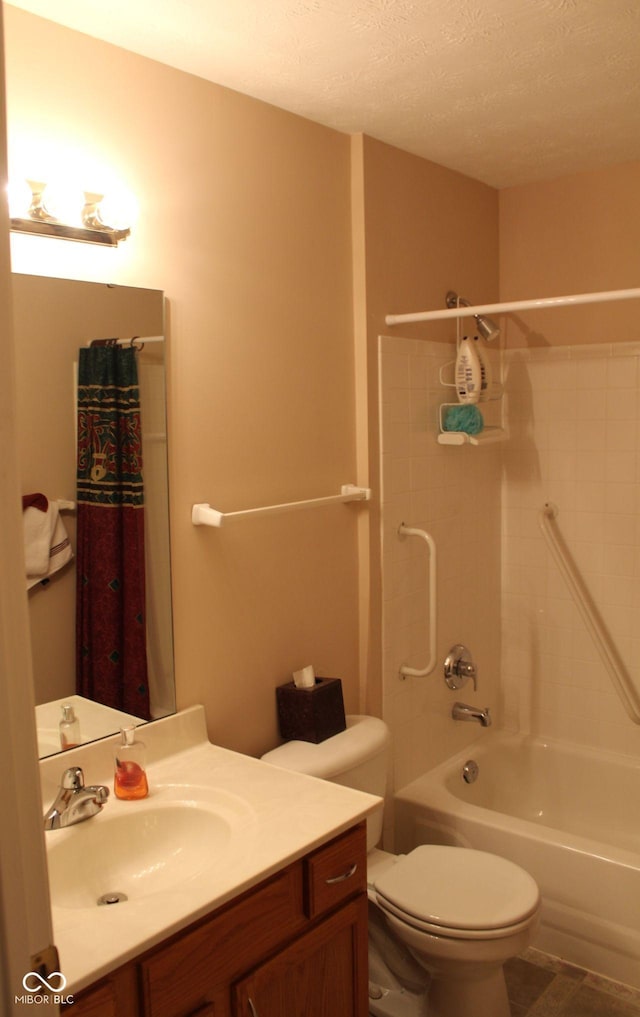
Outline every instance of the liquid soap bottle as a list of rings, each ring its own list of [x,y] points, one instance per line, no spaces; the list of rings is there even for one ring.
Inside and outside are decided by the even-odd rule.
[[[455,380],[458,399],[460,403],[474,404],[478,402],[481,394],[482,378],[481,365],[473,341],[467,336],[463,336],[459,345],[455,367]]]
[[[490,362],[486,351],[483,346],[484,340],[474,335],[474,346],[481,370],[481,389],[479,401],[483,402],[490,398],[492,387],[492,371]]]
[[[73,748],[81,743],[80,726],[78,718],[76,717],[73,705],[69,704],[62,704],[62,717],[59,723],[60,744],[63,751]]]
[[[121,743],[116,747],[114,762],[114,790],[116,797],[122,800],[135,800],[145,798],[149,792],[145,766],[145,747],[143,743],[135,738],[136,730],[134,725],[121,729]]]

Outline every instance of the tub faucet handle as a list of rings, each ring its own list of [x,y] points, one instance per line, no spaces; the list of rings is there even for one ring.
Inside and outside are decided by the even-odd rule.
[[[447,685],[450,689],[455,690],[461,689],[470,678],[473,682],[474,691],[477,687],[477,669],[469,650],[463,644],[457,644],[451,648],[444,662],[444,678]]]

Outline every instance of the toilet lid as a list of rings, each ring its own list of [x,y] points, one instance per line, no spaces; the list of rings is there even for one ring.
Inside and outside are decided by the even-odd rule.
[[[436,845],[424,845],[415,849],[381,874],[374,884],[381,907],[388,901],[396,915],[406,917],[407,922],[426,922],[433,926],[457,930],[479,930],[502,929],[516,925],[532,915],[539,905],[539,892],[536,882],[526,871],[504,858],[483,851]]]

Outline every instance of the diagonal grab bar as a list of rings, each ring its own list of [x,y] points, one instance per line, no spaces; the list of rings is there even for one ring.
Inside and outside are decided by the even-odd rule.
[[[401,666],[399,673],[402,680],[408,677],[423,677],[432,673],[436,666],[437,628],[437,559],[435,542],[427,531],[417,528],[406,527],[403,522],[398,529],[398,536],[418,536],[427,543],[429,550],[429,622],[430,656],[426,667],[422,669],[413,668],[406,665]]]
[[[636,724],[640,724],[640,699],[639,694],[625,668],[607,630],[596,609],[587,590],[572,561],[568,551],[552,527],[558,512],[557,506],[551,502],[546,502],[539,514],[539,524],[546,542],[575,602],[584,623],[591,636],[612,683],[630,719]]]

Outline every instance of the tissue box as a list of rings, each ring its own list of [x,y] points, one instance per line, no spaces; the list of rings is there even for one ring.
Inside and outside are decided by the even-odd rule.
[[[341,679],[316,677],[315,687],[307,689],[297,688],[293,682],[277,687],[276,692],[280,736],[286,740],[299,740],[318,743],[346,729],[346,724]]]

